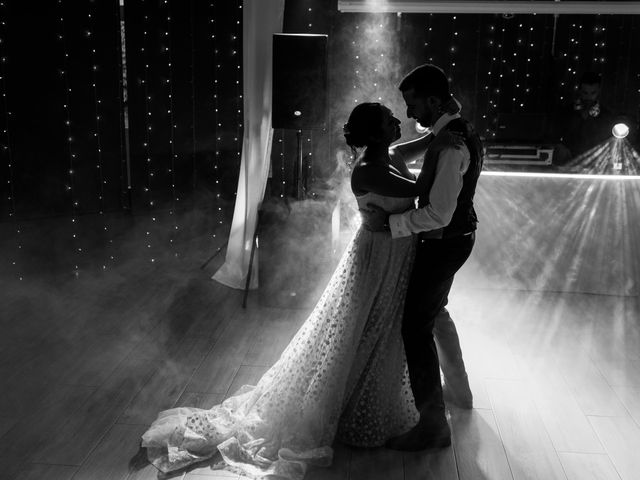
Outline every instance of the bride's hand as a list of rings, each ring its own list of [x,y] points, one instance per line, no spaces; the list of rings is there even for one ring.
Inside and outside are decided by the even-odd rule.
[[[370,203],[368,203],[365,208],[359,209],[363,227],[371,231],[382,231],[389,230],[388,219],[389,216],[387,212],[378,206]]]

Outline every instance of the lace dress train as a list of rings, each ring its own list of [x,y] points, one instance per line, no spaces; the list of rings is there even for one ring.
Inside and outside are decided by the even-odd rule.
[[[414,238],[391,239],[389,232],[371,232],[360,228],[350,242],[337,268],[317,305],[280,357],[255,386],[244,386],[230,398],[208,410],[182,407],[162,412],[141,439],[150,460],[160,471],[169,472],[212,457],[219,451],[224,461],[222,466],[254,478],[262,478],[269,475],[292,480],[301,480],[309,466],[329,466],[332,461],[332,444],[335,438],[347,444],[366,447],[381,446],[388,438],[410,429],[418,419],[410,387],[401,333],[404,297],[415,251]],[[390,211],[403,211],[410,205],[408,200],[366,194],[359,202],[374,202]]]

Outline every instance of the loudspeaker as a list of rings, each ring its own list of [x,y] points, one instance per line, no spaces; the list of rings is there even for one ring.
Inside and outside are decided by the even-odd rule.
[[[325,127],[327,114],[327,35],[309,34],[273,34],[273,91],[272,128],[306,130],[321,129]]]

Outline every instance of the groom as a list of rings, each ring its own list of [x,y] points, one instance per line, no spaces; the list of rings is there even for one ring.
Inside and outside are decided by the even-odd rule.
[[[418,424],[408,432],[387,442],[387,447],[400,450],[418,450],[448,446],[451,442],[451,433],[446,419],[440,375],[440,367],[434,334],[440,343],[447,342],[447,348],[441,348],[442,367],[451,402],[467,408],[472,408],[472,401],[455,326],[445,307],[455,274],[467,260],[474,245],[477,220],[473,205],[473,198],[482,166],[482,144],[471,124],[460,116],[460,104],[450,95],[448,78],[440,68],[431,64],[425,64],[411,71],[402,81],[399,86],[407,107],[407,116],[416,120],[424,127],[430,127],[432,133],[419,139],[392,147],[391,155],[408,163],[422,156],[424,161],[417,183],[422,186],[418,209],[388,216],[383,210],[374,209],[363,211],[363,224],[371,230],[390,229],[393,238],[418,234],[417,251],[406,299],[402,331],[412,389],[420,417]]]

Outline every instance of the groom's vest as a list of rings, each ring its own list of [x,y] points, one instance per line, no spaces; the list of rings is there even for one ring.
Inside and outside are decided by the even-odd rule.
[[[457,205],[450,223],[446,227],[428,232],[420,233],[420,238],[449,238],[473,232],[477,227],[478,220],[473,205],[473,199],[483,163],[483,148],[481,140],[471,124],[465,119],[459,118],[451,121],[440,130],[428,147],[425,154],[424,163],[420,174],[417,183],[422,185],[421,191],[426,192],[419,197],[419,208],[427,205],[429,201],[428,195],[434,179],[437,162],[440,152],[446,148],[454,148],[461,136],[470,153],[470,162],[467,170],[463,177],[463,185],[457,199]]]

